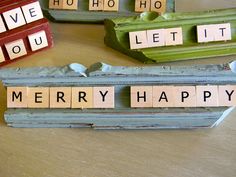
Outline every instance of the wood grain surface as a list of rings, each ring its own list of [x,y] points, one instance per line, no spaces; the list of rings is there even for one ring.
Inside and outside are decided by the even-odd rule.
[[[16,129],[7,127],[3,120],[3,113],[6,109],[6,92],[2,85],[0,88],[0,113],[1,117],[0,128],[0,177],[173,177],[197,177],[201,176],[214,177],[234,177],[236,173],[236,110],[218,127],[213,129],[169,131],[97,131],[89,129]],[[99,61],[114,65],[137,66],[143,66],[139,62],[105,46],[103,43],[104,31],[102,25],[55,24],[51,24],[55,40],[55,48],[39,53],[7,66],[8,67],[49,66],[61,66],[74,62],[78,62],[87,66]],[[186,11],[219,8],[236,6],[236,0],[191,0],[177,0],[177,11]],[[200,63],[208,64],[211,63],[223,63],[228,62],[236,58],[232,57],[173,63],[170,65],[190,65]]]

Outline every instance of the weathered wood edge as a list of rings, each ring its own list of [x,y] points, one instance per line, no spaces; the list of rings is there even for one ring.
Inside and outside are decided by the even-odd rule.
[[[110,19],[105,19],[105,28],[106,32],[105,39],[105,44],[112,48],[132,57],[137,59],[145,63],[167,62],[172,61],[186,60],[195,59],[215,57],[223,56],[227,56],[236,54],[236,34],[234,33],[236,30],[236,7],[231,9],[225,9],[206,11],[200,12],[178,13],[165,13],[160,16],[154,12],[146,12],[139,15],[139,16]],[[129,50],[129,41],[128,32],[133,31],[140,31],[144,30],[153,29],[166,28],[177,27],[181,26],[183,29],[184,45],[178,46],[163,47],[143,49],[133,50]],[[222,23],[226,22],[230,22],[233,33],[233,37],[232,41],[224,42],[216,42],[204,44],[198,44],[196,38],[196,31],[195,29],[197,25],[207,24]]]
[[[60,110],[50,110],[44,109],[42,110],[24,109],[19,110],[15,109],[9,109],[5,114],[5,120],[9,126],[26,128],[27,127],[36,128],[51,127],[64,128],[62,127],[71,128],[82,127],[86,128],[105,129],[181,129],[204,128],[208,128],[219,125],[215,123],[221,118],[221,121],[228,114],[232,111],[232,107],[226,110],[223,108],[212,108],[208,110],[203,108],[199,108],[194,111],[194,110],[189,109],[185,112],[178,109],[171,109],[167,110],[163,109],[158,111],[157,109],[155,113],[141,113],[141,110],[138,110],[136,114],[129,114],[121,113],[117,114],[110,111],[104,111],[99,110],[97,111],[72,110],[68,110],[64,109]],[[225,112],[228,112],[226,115]]]

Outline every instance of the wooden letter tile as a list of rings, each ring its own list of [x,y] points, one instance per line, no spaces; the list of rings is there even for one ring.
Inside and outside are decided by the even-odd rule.
[[[150,11],[150,0],[135,0],[135,12],[139,12]]]
[[[165,13],[166,11],[166,0],[151,0],[151,11],[154,11],[160,13]]]
[[[214,25],[201,25],[197,26],[197,35],[198,43],[203,43],[210,42],[214,41]]]
[[[72,108],[93,108],[93,88],[91,87],[73,87],[72,90]]]
[[[103,9],[103,0],[89,0],[89,11],[102,11]]]
[[[4,62],[5,61],[5,57],[3,53],[1,46],[0,49],[0,62]]]
[[[214,36],[215,41],[223,41],[232,40],[231,28],[231,24],[230,23],[227,23],[223,24],[219,24],[215,25]]]
[[[10,108],[27,108],[28,101],[27,98],[27,87],[8,87],[7,90],[7,107]]]
[[[152,99],[152,86],[131,86],[130,93],[131,91],[131,107],[134,108],[140,108],[151,107],[153,106]]]
[[[13,9],[3,13],[4,18],[6,22],[7,26],[9,30],[22,26],[26,24],[24,16],[22,12],[21,8],[15,8],[17,9]]]
[[[39,2],[35,2],[24,6],[22,6],[22,10],[27,23],[30,23],[38,20],[43,18],[43,15]]]
[[[41,31],[39,32],[38,32],[34,34],[29,35],[28,37],[32,51],[34,51],[47,47],[48,45],[47,37],[45,31]]]
[[[175,107],[196,107],[196,100],[197,102],[196,93],[196,87],[194,86],[175,86],[174,89],[175,105]]]
[[[165,43],[167,46],[178,45],[182,45],[183,43],[183,39],[182,28],[180,27],[178,28],[173,28],[165,29]]]
[[[119,0],[104,0],[104,6],[103,10],[106,11],[118,11],[119,9]]]
[[[50,108],[70,108],[71,106],[71,87],[51,87],[50,90]]]
[[[226,85],[224,86],[219,86],[219,106],[236,106],[236,85]]]
[[[28,108],[49,108],[49,88],[47,87],[29,87],[28,90]]]
[[[94,108],[114,108],[115,106],[115,100],[114,100],[115,98],[114,87],[94,87],[93,90],[93,100]]]
[[[154,86],[153,89],[153,107],[174,107],[174,100],[175,102],[174,93],[174,86]]]
[[[63,0],[49,0],[49,9],[63,9]]]
[[[6,28],[1,15],[0,16],[0,33],[2,33],[6,31]]]
[[[197,107],[215,107],[219,105],[218,102],[218,86],[196,86],[197,100]]]
[[[63,9],[68,10],[77,10],[78,8],[78,0],[63,0]]]
[[[5,46],[7,50],[8,54],[11,60],[12,59],[13,59],[26,55],[27,53],[24,43],[22,39],[21,39],[19,40],[18,40],[5,44]]]
[[[147,48],[148,46],[147,35],[147,31],[137,31],[135,32],[129,32],[130,48],[131,49],[136,49]]]
[[[159,29],[155,30],[148,30],[147,33],[148,47],[154,47],[165,46],[165,30],[163,29]]]

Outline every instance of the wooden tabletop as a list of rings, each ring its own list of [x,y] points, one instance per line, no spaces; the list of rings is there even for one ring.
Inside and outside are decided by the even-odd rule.
[[[6,92],[2,85],[0,88],[0,113],[1,117],[0,128],[0,177],[163,177],[197,177],[201,176],[206,177],[234,177],[236,174],[236,110],[219,126],[213,129],[186,130],[138,131],[98,131],[90,129],[17,129],[7,127],[3,119],[3,115],[6,108]],[[51,23],[55,41],[55,48],[34,55],[7,66],[8,67],[54,66],[61,66],[76,62],[88,66],[96,62],[101,61],[113,65],[138,66],[142,66],[143,64],[110,48],[106,47],[103,42],[104,33],[104,29],[102,25],[69,24],[55,24]],[[177,10],[182,11],[203,10],[236,6],[236,0],[177,0]],[[231,57],[172,63],[166,65],[189,65],[201,63],[209,64],[212,63],[224,63],[236,59],[236,55]]]

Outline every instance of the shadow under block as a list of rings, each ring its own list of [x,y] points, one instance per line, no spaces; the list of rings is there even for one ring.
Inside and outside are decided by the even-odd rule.
[[[227,56],[236,54],[236,8],[229,9],[215,10],[199,12],[177,13],[167,13],[160,15],[154,12],[146,12],[139,16],[108,19],[105,20],[105,29],[106,33],[105,38],[105,44],[112,48],[141,61],[145,63],[154,63],[175,61],[184,60],[208,58],[212,57]],[[172,43],[173,41],[167,41],[167,44],[174,44],[171,46],[164,46],[160,44],[155,46],[150,36],[151,34],[147,35],[148,43],[148,47],[143,48],[141,47],[130,48],[129,34],[133,33],[137,33],[141,31],[152,31],[164,29],[167,30],[172,28],[182,28],[182,32],[179,30],[179,39],[176,43]],[[155,34],[155,40],[159,40],[160,34]],[[205,39],[204,34],[207,27],[207,36]],[[173,33],[169,36],[173,38]],[[139,42],[139,37],[135,40]],[[165,38],[169,37],[165,34]]]
[[[169,66],[161,67],[156,66],[144,67],[126,67],[112,66],[102,63],[97,63],[88,68],[81,66],[70,65],[62,67],[51,67],[23,68],[19,69],[15,68],[3,69],[0,70],[0,77],[5,87],[16,90],[28,87],[28,92],[23,89],[21,93],[29,93],[31,88],[42,91],[41,88],[48,87],[59,90],[64,88],[71,89],[72,100],[72,108],[63,109],[45,108],[36,109],[27,107],[27,103],[18,107],[26,107],[24,108],[10,108],[15,106],[8,103],[9,107],[4,116],[6,122],[9,126],[16,127],[92,127],[98,129],[161,129],[200,128],[213,127],[219,124],[234,108],[229,106],[235,106],[235,96],[236,74],[232,72],[229,64],[215,65],[181,66]],[[130,99],[133,93],[140,91],[140,101],[142,101],[143,91],[147,91],[150,100],[156,97],[158,98],[156,90],[151,88],[159,86],[159,90],[172,91],[173,96],[171,98],[176,107],[152,107],[150,103],[147,108],[145,105],[132,106],[133,102]],[[195,107],[196,103],[194,100],[197,96],[196,92],[204,99],[204,91],[211,89],[215,92],[215,86],[218,86],[219,98],[219,107],[210,106],[204,107]],[[115,93],[107,96],[114,99],[114,108],[91,108],[94,103],[92,99],[98,97],[95,95],[102,91],[103,95],[110,90]],[[80,97],[88,99],[88,105],[84,106],[83,102],[77,106],[78,101],[76,97],[79,91],[83,91]],[[184,103],[180,103],[175,100],[180,97],[184,98]],[[42,94],[37,94],[37,101],[40,101]],[[207,91],[205,97],[206,101],[210,98]],[[190,104],[194,107],[187,107],[183,104]],[[182,91],[187,91],[189,95],[184,92],[182,96]],[[193,89],[198,87],[198,92]],[[19,92],[15,97],[20,97]],[[71,91],[62,90],[67,93]],[[27,102],[31,104],[32,99]],[[86,98],[83,92],[87,93]],[[113,104],[109,101],[109,106]],[[11,93],[9,89],[7,94]],[[35,94],[35,90],[31,91]],[[10,94],[7,98],[11,98]],[[212,99],[214,93],[212,92]]]
[[[3,33],[0,34],[0,46],[4,57],[1,61],[0,66],[10,63],[27,55],[30,55],[36,52],[44,50],[53,46],[53,41],[51,32],[49,24],[47,20],[46,19],[42,19],[31,23],[24,26],[19,29],[17,28],[10,31],[7,34]]]
[[[45,15],[49,18],[54,21],[63,22],[77,22],[98,23],[102,23],[105,19],[110,18],[125,17],[132,16],[140,14],[141,13],[135,12],[135,0],[111,0],[109,1],[110,3],[114,1],[117,2],[113,8],[107,6],[109,5],[105,2],[108,2],[108,0],[94,0],[95,1],[99,1],[103,3],[103,6],[99,6],[99,8],[92,8],[92,6],[88,3],[93,0],[79,0],[78,0],[77,7],[76,9],[69,10],[64,8],[63,10],[63,2],[68,1],[66,0],[58,0],[59,3],[54,4],[52,0],[40,0],[41,6],[43,10]],[[175,10],[175,0],[167,0],[166,3],[166,11],[169,12],[174,12]],[[89,12],[89,7],[91,8]],[[51,9],[49,7],[50,5]]]

